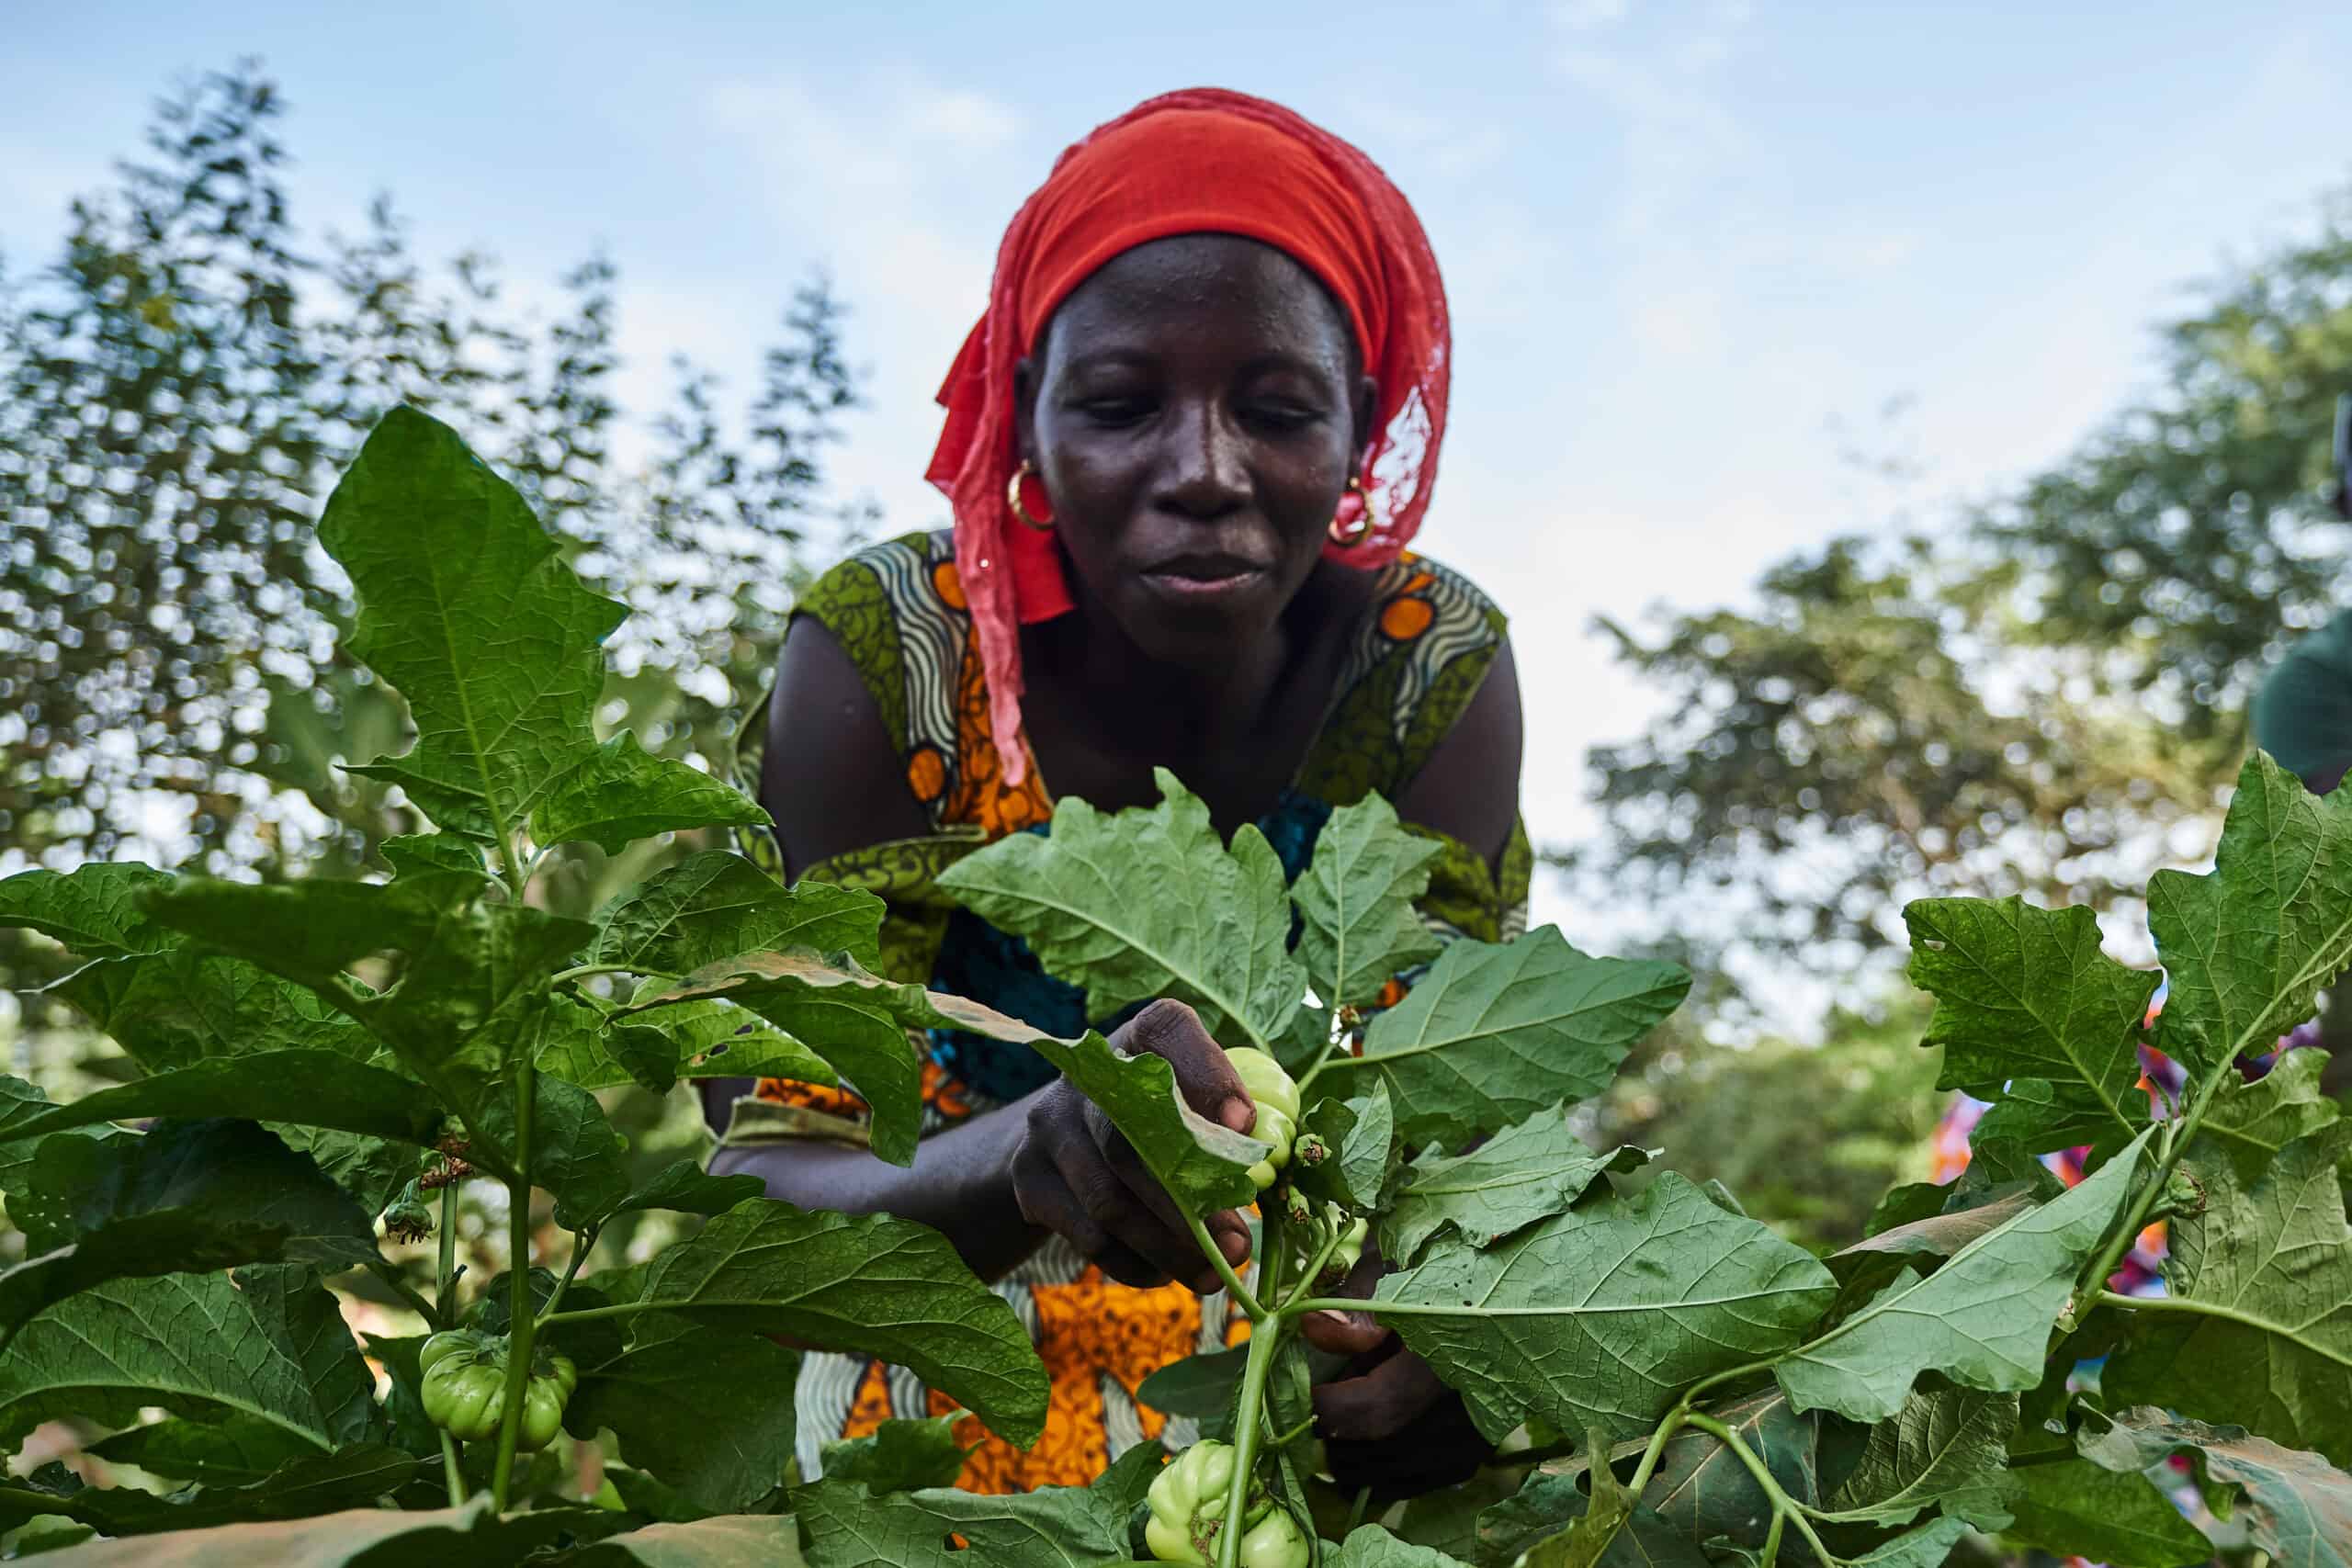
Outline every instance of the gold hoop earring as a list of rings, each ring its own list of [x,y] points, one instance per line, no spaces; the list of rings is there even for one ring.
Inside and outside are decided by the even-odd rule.
[[[1361,478],[1352,475],[1348,481],[1348,492],[1355,496],[1361,504],[1353,520],[1344,520],[1345,500],[1343,495],[1341,512],[1334,515],[1327,529],[1329,536],[1334,544],[1342,548],[1351,548],[1372,535],[1376,525],[1376,521],[1369,494]]]
[[[1033,516],[1023,504],[1020,489],[1023,479],[1035,476],[1035,471],[1031,462],[1024,458],[1012,478],[1008,489],[1008,502],[1010,509],[1018,521],[1038,533],[1051,533],[1055,520],[1049,515],[1042,521]]]

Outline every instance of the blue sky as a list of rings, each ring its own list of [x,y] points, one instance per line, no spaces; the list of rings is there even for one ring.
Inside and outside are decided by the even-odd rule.
[[[794,280],[822,265],[853,309],[852,348],[873,379],[836,470],[905,528],[944,518],[920,474],[937,427],[930,395],[982,298],[1001,227],[1066,142],[1153,91],[1209,82],[1279,97],[1364,146],[1419,205],[1445,272],[1457,320],[1454,422],[1423,545],[1482,581],[1511,613],[1530,716],[1526,813],[1539,841],[1586,829],[1584,748],[1639,728],[1649,699],[1609,665],[1589,617],[1731,600],[1778,554],[1905,507],[1929,524],[2065,451],[2108,410],[2151,385],[2150,323],[2225,260],[2297,231],[2320,191],[2352,175],[2352,6],[2207,4],[1802,4],[1741,0],[1164,6],[678,4],[660,8],[526,0],[391,8],[124,0],[13,16],[0,102],[0,249],[16,273],[49,254],[65,201],[130,148],[149,99],[178,73],[258,53],[286,89],[303,221],[353,228],[370,192],[391,189],[429,254],[476,243],[496,253],[525,299],[596,243],[620,263],[628,391],[650,403],[676,349],[742,378]],[[1868,446],[1899,447],[1922,471],[1898,496],[1839,465],[1839,422]],[[1584,924],[1547,893],[1537,916]]]

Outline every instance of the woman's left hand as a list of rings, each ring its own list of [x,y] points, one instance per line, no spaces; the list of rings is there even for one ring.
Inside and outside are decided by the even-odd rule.
[[[1460,1395],[1442,1382],[1430,1366],[1367,1313],[1317,1312],[1298,1319],[1301,1337],[1315,1348],[1351,1358],[1343,1375],[1313,1390],[1317,1431],[1325,1438],[1327,1460],[1342,1491],[1369,1487],[1375,1501],[1394,1500],[1467,1481],[1492,1452],[1492,1446],[1478,1433]],[[1368,1242],[1360,1261],[1332,1294],[1367,1299],[1385,1269],[1375,1245]]]

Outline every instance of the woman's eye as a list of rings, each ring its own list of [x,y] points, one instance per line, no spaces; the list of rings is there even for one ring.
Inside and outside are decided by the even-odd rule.
[[[1136,423],[1149,414],[1151,406],[1148,400],[1137,398],[1099,398],[1084,400],[1078,405],[1080,412],[1096,423],[1107,426],[1127,425]]]
[[[1298,429],[1316,422],[1321,417],[1320,411],[1301,405],[1284,402],[1253,404],[1244,412],[1254,422],[1272,429],[1282,430]]]

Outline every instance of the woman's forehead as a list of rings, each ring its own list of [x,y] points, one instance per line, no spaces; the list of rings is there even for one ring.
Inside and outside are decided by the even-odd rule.
[[[1140,244],[1113,258],[1073,290],[1049,321],[1045,346],[1057,358],[1148,352],[1148,342],[1169,329],[1194,327],[1210,319],[1226,332],[1261,341],[1271,349],[1313,358],[1345,355],[1351,333],[1338,302],[1306,266],[1276,247],[1243,236],[1204,232],[1171,236]]]

